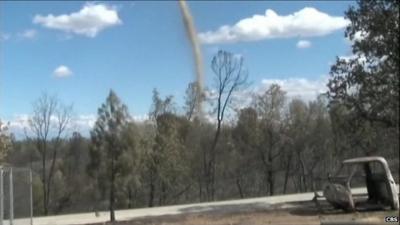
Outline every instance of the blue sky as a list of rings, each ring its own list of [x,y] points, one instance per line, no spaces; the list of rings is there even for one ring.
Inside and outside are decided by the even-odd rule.
[[[32,102],[44,92],[55,94],[65,103],[73,103],[75,115],[80,118],[94,118],[98,108],[105,99],[111,87],[128,106],[133,116],[142,117],[150,110],[152,88],[157,88],[162,95],[174,94],[177,104],[181,103],[187,83],[194,79],[194,66],[190,44],[186,36],[178,3],[174,1],[156,2],[82,2],[76,1],[44,2],[0,1],[0,119],[12,122],[16,127],[26,119],[32,111]],[[253,88],[264,88],[272,83],[280,83],[289,94],[302,96],[309,99],[322,90],[330,67],[336,56],[350,55],[350,44],[344,38],[344,27],[349,22],[344,19],[344,11],[354,2],[346,1],[290,1],[286,2],[268,1],[245,2],[233,1],[188,1],[202,46],[206,76],[206,86],[212,83],[212,73],[209,68],[212,57],[220,48],[243,56]]]

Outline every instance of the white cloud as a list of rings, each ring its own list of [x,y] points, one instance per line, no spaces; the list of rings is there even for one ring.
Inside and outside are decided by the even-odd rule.
[[[96,121],[97,117],[95,114],[89,114],[83,115],[85,114],[77,116],[74,120],[74,126],[75,124],[78,128],[78,130],[80,130],[79,128],[91,129],[94,125]]]
[[[35,15],[32,23],[39,24],[45,27],[51,29],[55,29],[64,31],[68,33],[72,33],[89,37],[94,37],[101,31],[105,29],[122,23],[118,15],[116,8],[104,4],[100,4],[86,3],[80,11],[68,14],[64,14],[55,16],[52,14],[45,16],[39,15]]]
[[[137,122],[139,123],[144,122],[149,119],[149,118],[148,114],[144,114],[140,115],[135,115],[132,117],[133,121]]]
[[[358,31],[356,32],[355,33],[353,39],[355,41],[361,41],[367,37],[368,37],[369,33],[362,31]]]
[[[343,56],[339,56],[337,57],[341,60],[345,60],[343,61],[349,62],[349,61],[357,58],[357,56],[355,55],[345,55]]]
[[[67,136],[71,134],[74,131],[80,132],[83,136],[88,137],[90,136],[90,131],[94,126],[97,119],[97,114],[81,114],[79,115],[75,115],[72,119],[67,128]],[[25,138],[25,132],[29,136],[34,135],[29,127],[29,120],[32,115],[26,114],[17,114],[13,116],[8,120],[3,120],[3,123],[9,128],[9,132],[15,134],[16,138],[21,139]],[[147,113],[142,115],[135,115],[131,118],[137,123],[145,122],[148,118]],[[51,119],[54,123],[57,121],[56,117],[52,117]],[[53,128],[50,135],[54,135],[55,130]]]
[[[329,77],[327,76],[322,76],[316,79],[299,78],[275,79],[262,79],[261,82],[256,84],[248,89],[242,90],[231,96],[236,100],[231,102],[234,109],[241,109],[249,106],[252,102],[254,95],[260,95],[264,93],[272,84],[278,84],[281,88],[286,94],[286,96],[289,101],[295,98],[299,98],[306,102],[316,100],[319,95],[327,92],[328,90],[327,85]],[[216,101],[217,94],[215,90],[210,91],[206,92],[208,99]]]
[[[11,38],[11,34],[7,33],[5,33],[1,32],[0,35],[0,41],[6,41],[10,39]]]
[[[209,31],[201,33],[198,36],[201,41],[206,44],[227,43],[231,43],[243,41],[255,41],[264,39],[298,37],[304,37],[323,36],[345,27],[349,24],[349,21],[340,16],[332,16],[323,12],[321,12],[314,8],[307,7],[290,15],[279,15],[274,11],[270,9],[267,9],[265,15],[254,15],[251,17],[240,20],[234,26],[226,25],[222,26],[215,31]]]
[[[16,138],[21,139],[25,138],[25,135],[31,136],[34,135],[31,130],[29,126],[29,120],[32,116],[28,114],[17,114],[12,117],[8,124],[9,131],[14,134]],[[66,130],[67,134],[71,134],[71,131],[76,131],[80,132],[83,136],[88,136],[91,129],[93,127],[97,117],[93,114],[89,114],[85,115],[79,115],[73,118],[68,126]],[[54,116],[50,118],[52,122],[56,123],[57,119]],[[52,129],[50,131],[50,135],[54,135],[56,130]]]
[[[28,29],[18,34],[19,37],[26,39],[32,39],[36,37],[37,35],[37,31],[34,29]]]
[[[345,42],[350,45],[354,44],[355,42],[359,42],[363,40],[368,37],[369,33],[364,31],[358,31],[356,32],[355,32],[352,40],[350,40],[350,37],[345,37]],[[383,39],[383,36],[382,37]]]
[[[74,131],[76,131],[82,134],[83,136],[88,137],[90,136],[90,131],[93,127],[95,124],[97,117],[97,115],[93,114],[82,114],[77,116],[72,119],[71,128]]]
[[[337,57],[341,60],[345,60],[343,61],[349,62],[353,60],[356,60],[361,64],[365,65],[367,63],[367,59],[366,59],[365,55],[358,55],[360,56],[356,55],[352,54],[352,55],[341,56]],[[385,57],[382,57],[382,61],[386,59]]]
[[[53,73],[55,77],[61,78],[71,76],[72,74],[72,72],[67,66],[61,65],[55,69]]]
[[[302,40],[298,41],[296,45],[297,47],[298,48],[302,48],[300,49],[304,48],[308,48],[311,47],[311,42],[307,40]]]
[[[233,94],[230,109],[234,109],[234,111],[245,108],[246,107],[251,106],[254,96],[263,94],[272,84],[278,84],[281,88],[286,94],[287,100],[290,101],[293,99],[300,99],[306,102],[316,100],[319,95],[327,92],[328,90],[327,84],[329,77],[327,76],[322,76],[316,79],[299,78],[275,79],[262,79],[260,83],[253,85],[247,89],[241,90]],[[212,110],[215,105],[212,104],[216,102],[218,96],[216,90],[212,89],[205,91],[206,98],[210,101],[211,105],[207,105],[206,108],[207,113],[206,118],[209,122],[215,122],[215,112]],[[235,119],[234,114],[232,111],[226,113],[226,117],[228,120]]]
[[[381,57],[373,57],[371,56],[367,58],[364,54],[357,54],[359,55],[351,54],[353,55],[339,56],[337,57],[341,60],[343,60],[347,63],[349,63],[353,61],[357,62],[357,64],[350,64],[352,67],[360,65],[363,66],[363,69],[368,72],[371,72],[377,69],[382,69],[378,66],[383,64],[388,58],[387,54]]]
[[[29,115],[27,114],[18,114],[14,116],[14,118],[10,121],[8,126],[11,132],[16,130],[20,130],[23,131],[24,127],[26,127],[30,124],[28,123],[29,119]]]
[[[314,80],[303,78],[299,78],[277,79],[263,79],[260,86],[258,92],[262,92],[266,90],[273,84],[277,84],[286,92],[286,96],[290,99],[295,98],[300,98],[306,101],[315,100],[319,94],[325,93],[329,89],[327,88],[328,76],[323,76],[318,79]]]

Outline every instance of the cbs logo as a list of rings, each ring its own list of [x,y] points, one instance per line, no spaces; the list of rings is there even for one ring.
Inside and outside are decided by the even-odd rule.
[[[394,222],[399,222],[399,220],[397,216],[386,216],[385,218],[385,222],[391,222],[389,223]]]

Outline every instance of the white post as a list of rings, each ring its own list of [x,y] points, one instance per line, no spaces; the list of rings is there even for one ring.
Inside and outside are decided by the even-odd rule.
[[[3,168],[0,168],[0,225],[3,225],[4,213],[4,198],[3,181]]]
[[[13,225],[14,213],[14,209],[13,202],[14,204],[13,200],[14,202],[13,195],[13,177],[12,168],[10,168],[9,181],[9,193],[10,197],[9,202],[10,200],[10,206],[9,217],[10,225]]]
[[[32,171],[32,169],[29,170],[30,187],[30,225],[33,225],[33,192],[32,188],[33,184]]]

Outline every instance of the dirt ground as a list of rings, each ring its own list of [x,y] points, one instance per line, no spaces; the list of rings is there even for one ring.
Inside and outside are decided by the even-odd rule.
[[[323,202],[323,212],[318,211],[313,202],[309,202],[303,202],[287,204],[279,204],[267,209],[260,210],[249,207],[229,207],[225,206],[201,213],[193,213],[189,212],[184,214],[138,218],[130,221],[125,221],[115,222],[114,225],[269,225],[320,225],[323,220],[322,224],[333,224],[332,221],[355,221],[369,219],[367,220],[376,222],[367,224],[399,224],[397,223],[384,223],[385,216],[399,216],[399,212],[395,211],[384,211],[380,210],[351,213],[345,213],[340,210],[334,210],[327,204]],[[113,223],[105,223],[109,225]]]

